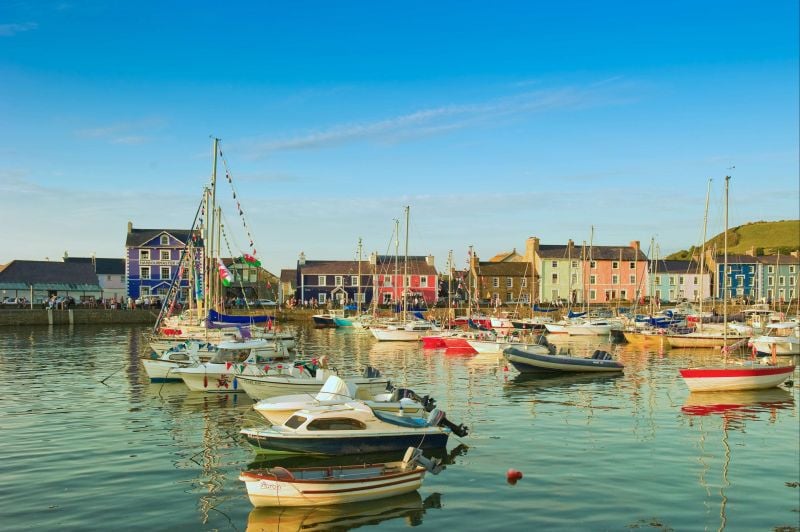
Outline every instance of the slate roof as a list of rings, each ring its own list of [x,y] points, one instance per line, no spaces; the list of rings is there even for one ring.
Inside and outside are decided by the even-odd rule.
[[[584,251],[587,259],[598,260],[647,261],[647,256],[640,248],[637,254],[635,249],[629,246],[582,246],[574,245],[570,253],[568,245],[539,245],[538,254],[542,259],[565,259],[580,260]]]
[[[767,255],[765,256],[760,256],[756,257],[757,262],[762,264],[783,266],[784,265],[796,265],[800,264],[800,257],[788,255]]]
[[[523,256],[517,253],[516,249],[506,252],[502,252],[490,258],[487,262],[515,262],[524,260]]]
[[[665,273],[686,274],[699,274],[699,262],[682,260],[658,260],[655,265],[655,274]]]
[[[358,261],[354,260],[345,261],[329,260],[307,260],[304,265],[299,267],[304,275],[325,275],[329,274],[336,275],[358,275],[359,268]],[[368,274],[372,272],[372,267],[368,261],[361,261],[361,274]]]
[[[408,256],[408,273],[416,275],[438,275],[437,271],[435,267],[427,264],[426,256]],[[394,267],[395,257],[388,255],[379,255],[377,258],[378,264],[377,263],[378,272],[385,273],[394,273]],[[398,273],[403,275],[405,257],[398,257]]]
[[[293,283],[296,281],[296,277],[297,269],[280,269],[280,281],[287,283]]]
[[[478,270],[480,276],[500,276],[523,277],[531,277],[531,265],[526,262],[480,262]]]
[[[728,264],[754,264],[758,261],[756,257],[750,255],[740,254],[729,254],[727,260]],[[724,255],[717,255],[714,260],[719,264],[724,264]]]
[[[581,246],[573,246],[570,253],[568,245],[540,245],[538,249],[538,256],[544,259],[566,259],[577,260],[581,258],[581,252],[582,254]],[[588,246],[586,250],[587,255],[588,257]]]
[[[95,258],[94,260],[96,273],[99,275],[125,275],[125,258]],[[86,263],[92,264],[93,259],[90,257],[68,257],[64,259],[65,262]]]
[[[99,291],[100,289],[97,276],[91,263],[19,260],[13,260],[0,274],[0,283],[21,283],[54,289],[65,289]]]
[[[186,244],[191,236],[192,231],[183,229],[138,229],[134,228],[127,234],[126,243],[126,247],[136,247],[144,245],[147,242],[165,232]],[[200,245],[202,245],[202,240],[200,240]]]

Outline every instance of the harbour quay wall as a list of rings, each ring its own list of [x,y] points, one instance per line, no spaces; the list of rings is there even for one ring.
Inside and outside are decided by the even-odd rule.
[[[131,324],[136,325],[154,325],[157,318],[157,312],[143,309],[129,310],[91,309],[48,310],[44,309],[2,309],[0,313],[0,326],[81,325]]]

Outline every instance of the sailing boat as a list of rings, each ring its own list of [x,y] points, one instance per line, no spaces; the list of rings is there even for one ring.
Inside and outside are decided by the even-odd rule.
[[[402,288],[402,295],[401,299],[402,307],[402,314],[401,321],[396,324],[391,324],[384,327],[371,327],[370,330],[374,337],[380,341],[418,341],[422,336],[434,331],[440,330],[438,326],[429,321],[416,319],[412,320],[408,320],[407,314],[408,300],[408,294],[410,285],[408,271],[408,239],[409,227],[410,207],[405,206],[406,222],[406,231],[404,265],[404,270],[402,283],[398,283]]]
[[[729,181],[731,176],[726,176],[725,187],[725,225],[724,248],[725,256],[723,274],[723,346],[724,364],[720,366],[693,368],[683,368],[678,371],[691,392],[699,392],[741,390],[751,390],[775,387],[785,381],[793,373],[795,368],[793,364],[782,366],[777,365],[777,361],[774,349],[772,359],[768,362],[760,363],[754,359],[746,362],[740,362],[734,365],[728,364],[728,355],[734,345],[729,347],[727,333],[727,303],[728,299],[727,266],[728,199]]]

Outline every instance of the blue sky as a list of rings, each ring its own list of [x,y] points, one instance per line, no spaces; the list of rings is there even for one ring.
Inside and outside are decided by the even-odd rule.
[[[393,221],[411,206],[410,254],[434,254],[441,269],[450,249],[462,266],[471,244],[482,258],[523,246],[529,235],[551,244],[589,240],[604,246],[655,239],[662,255],[700,242],[707,180],[713,178],[708,236],[723,230],[722,183],[731,174],[730,224],[800,218],[798,7],[797,1],[745,2],[321,2],[60,2],[8,0],[0,4],[0,223],[0,261],[78,256],[122,256],[127,220],[139,228],[188,227],[211,169],[211,134],[219,137],[261,259],[271,271],[293,266],[301,250],[310,259],[351,259],[361,236],[366,252],[392,253]],[[224,180],[218,190],[234,249],[248,247]]]

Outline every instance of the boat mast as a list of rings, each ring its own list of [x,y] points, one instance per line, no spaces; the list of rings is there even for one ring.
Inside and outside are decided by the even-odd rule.
[[[404,322],[406,320],[407,308],[407,301],[409,280],[408,271],[408,248],[409,228],[410,206],[406,206],[405,209],[406,216],[405,239],[404,266],[403,289],[403,312],[402,317]]]
[[[728,205],[729,184],[730,176],[725,176],[725,213],[724,217],[725,221],[724,246],[724,257],[723,280],[723,349],[725,349],[725,356],[727,359],[727,319],[728,283]]]
[[[448,254],[448,309],[447,313],[448,321],[448,329],[452,319],[451,315],[452,309],[452,286],[453,266],[452,262],[453,258],[453,252],[451,249]]]
[[[703,300],[702,293],[704,266],[705,249],[708,215],[709,201],[712,179],[709,178],[707,187],[707,191],[705,207],[702,242],[700,262],[701,295],[699,308],[700,312],[699,329],[701,332],[703,328]]]
[[[362,240],[359,236],[358,243],[358,271],[357,294],[356,300],[357,304],[357,315],[361,315],[361,270],[362,248]]]
[[[395,306],[399,295],[397,291],[397,287],[399,286],[398,263],[399,251],[399,219],[395,219],[395,258],[394,273],[395,287],[393,287],[394,296],[395,302],[393,303]],[[394,309],[393,312],[397,312]],[[396,317],[396,314],[393,315]]]

